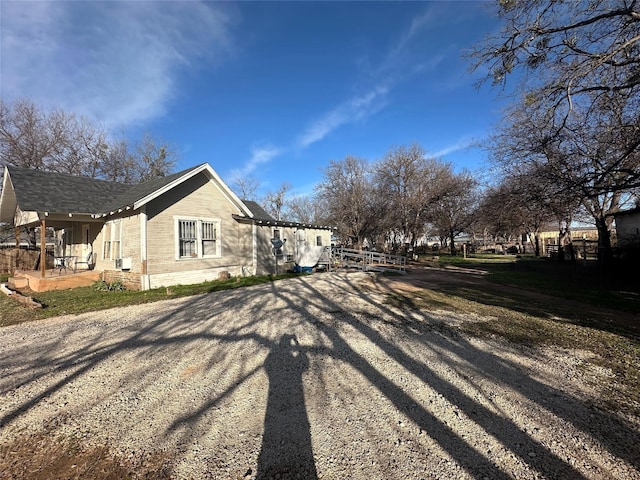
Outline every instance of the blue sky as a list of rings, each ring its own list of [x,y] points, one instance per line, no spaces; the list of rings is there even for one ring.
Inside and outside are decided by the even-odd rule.
[[[251,176],[260,182],[262,192],[275,189],[285,181],[294,186],[293,194],[311,193],[328,162],[353,155],[376,161],[393,146],[418,142],[432,155],[453,163],[457,169],[482,170],[486,165],[487,153],[472,145],[486,137],[498,120],[501,110],[500,91],[474,88],[479,74],[469,74],[469,63],[461,54],[500,26],[485,1],[400,2],[201,2],[195,1],[63,2],[16,2],[4,0],[0,4],[0,94],[4,100],[28,97],[45,108],[58,107],[99,120],[112,134],[136,137],[146,130],[174,144],[180,157],[177,170],[207,161],[232,186],[236,177]]]

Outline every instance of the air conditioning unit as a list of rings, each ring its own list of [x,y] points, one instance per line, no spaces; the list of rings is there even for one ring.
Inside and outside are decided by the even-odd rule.
[[[131,257],[124,257],[126,258],[121,258],[115,259],[115,267],[116,269],[125,270],[130,270],[132,265],[132,261]]]

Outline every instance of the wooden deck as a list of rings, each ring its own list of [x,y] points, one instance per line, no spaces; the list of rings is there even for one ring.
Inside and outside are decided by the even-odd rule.
[[[28,288],[35,292],[66,289],[92,285],[96,281],[100,279],[100,272],[92,270],[79,270],[74,273],[71,269],[64,271],[56,270],[46,270],[46,276],[42,277],[40,271],[16,271],[13,277],[9,278],[8,284],[10,288],[19,290],[24,288]]]

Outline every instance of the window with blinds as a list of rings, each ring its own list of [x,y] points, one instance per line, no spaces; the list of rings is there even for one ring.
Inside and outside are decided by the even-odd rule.
[[[176,220],[176,258],[193,258],[218,257],[221,255],[220,234],[220,220],[200,219],[189,219],[181,218]]]
[[[204,222],[203,220],[202,224],[202,252],[203,256],[213,256],[217,254],[217,248],[216,244],[217,236],[216,230],[217,225],[213,222]]]
[[[120,219],[105,222],[103,229],[103,259],[108,260],[121,258],[122,254],[122,220]]]
[[[197,242],[197,221],[193,220],[179,220],[179,252],[180,257],[197,257],[197,252],[196,248]]]
[[[103,228],[103,259],[111,259],[111,223],[107,222]]]

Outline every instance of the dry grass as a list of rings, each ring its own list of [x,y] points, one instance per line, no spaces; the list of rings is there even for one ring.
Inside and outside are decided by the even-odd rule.
[[[640,362],[640,325],[616,323],[612,318],[624,314],[613,311],[596,311],[588,304],[568,306],[561,298],[545,302],[501,290],[492,291],[492,287],[486,285],[480,288],[458,287],[443,285],[445,292],[433,289],[423,289],[415,291],[389,294],[387,301],[395,306],[429,311],[444,310],[478,315],[480,320],[463,323],[459,328],[465,333],[478,337],[492,338],[499,337],[514,343],[530,346],[541,346],[545,345],[592,352],[595,356],[592,362],[597,365],[609,369],[613,374],[609,383],[600,385],[603,406],[614,411],[626,411],[640,416],[640,371],[637,367]]]
[[[171,472],[171,467],[167,458],[161,454],[148,455],[144,461],[134,464],[115,455],[105,446],[83,446],[78,440],[71,438],[63,439],[51,437],[43,433],[18,436],[9,444],[0,446],[0,478],[33,480],[82,479],[105,480],[140,479],[169,479]]]

